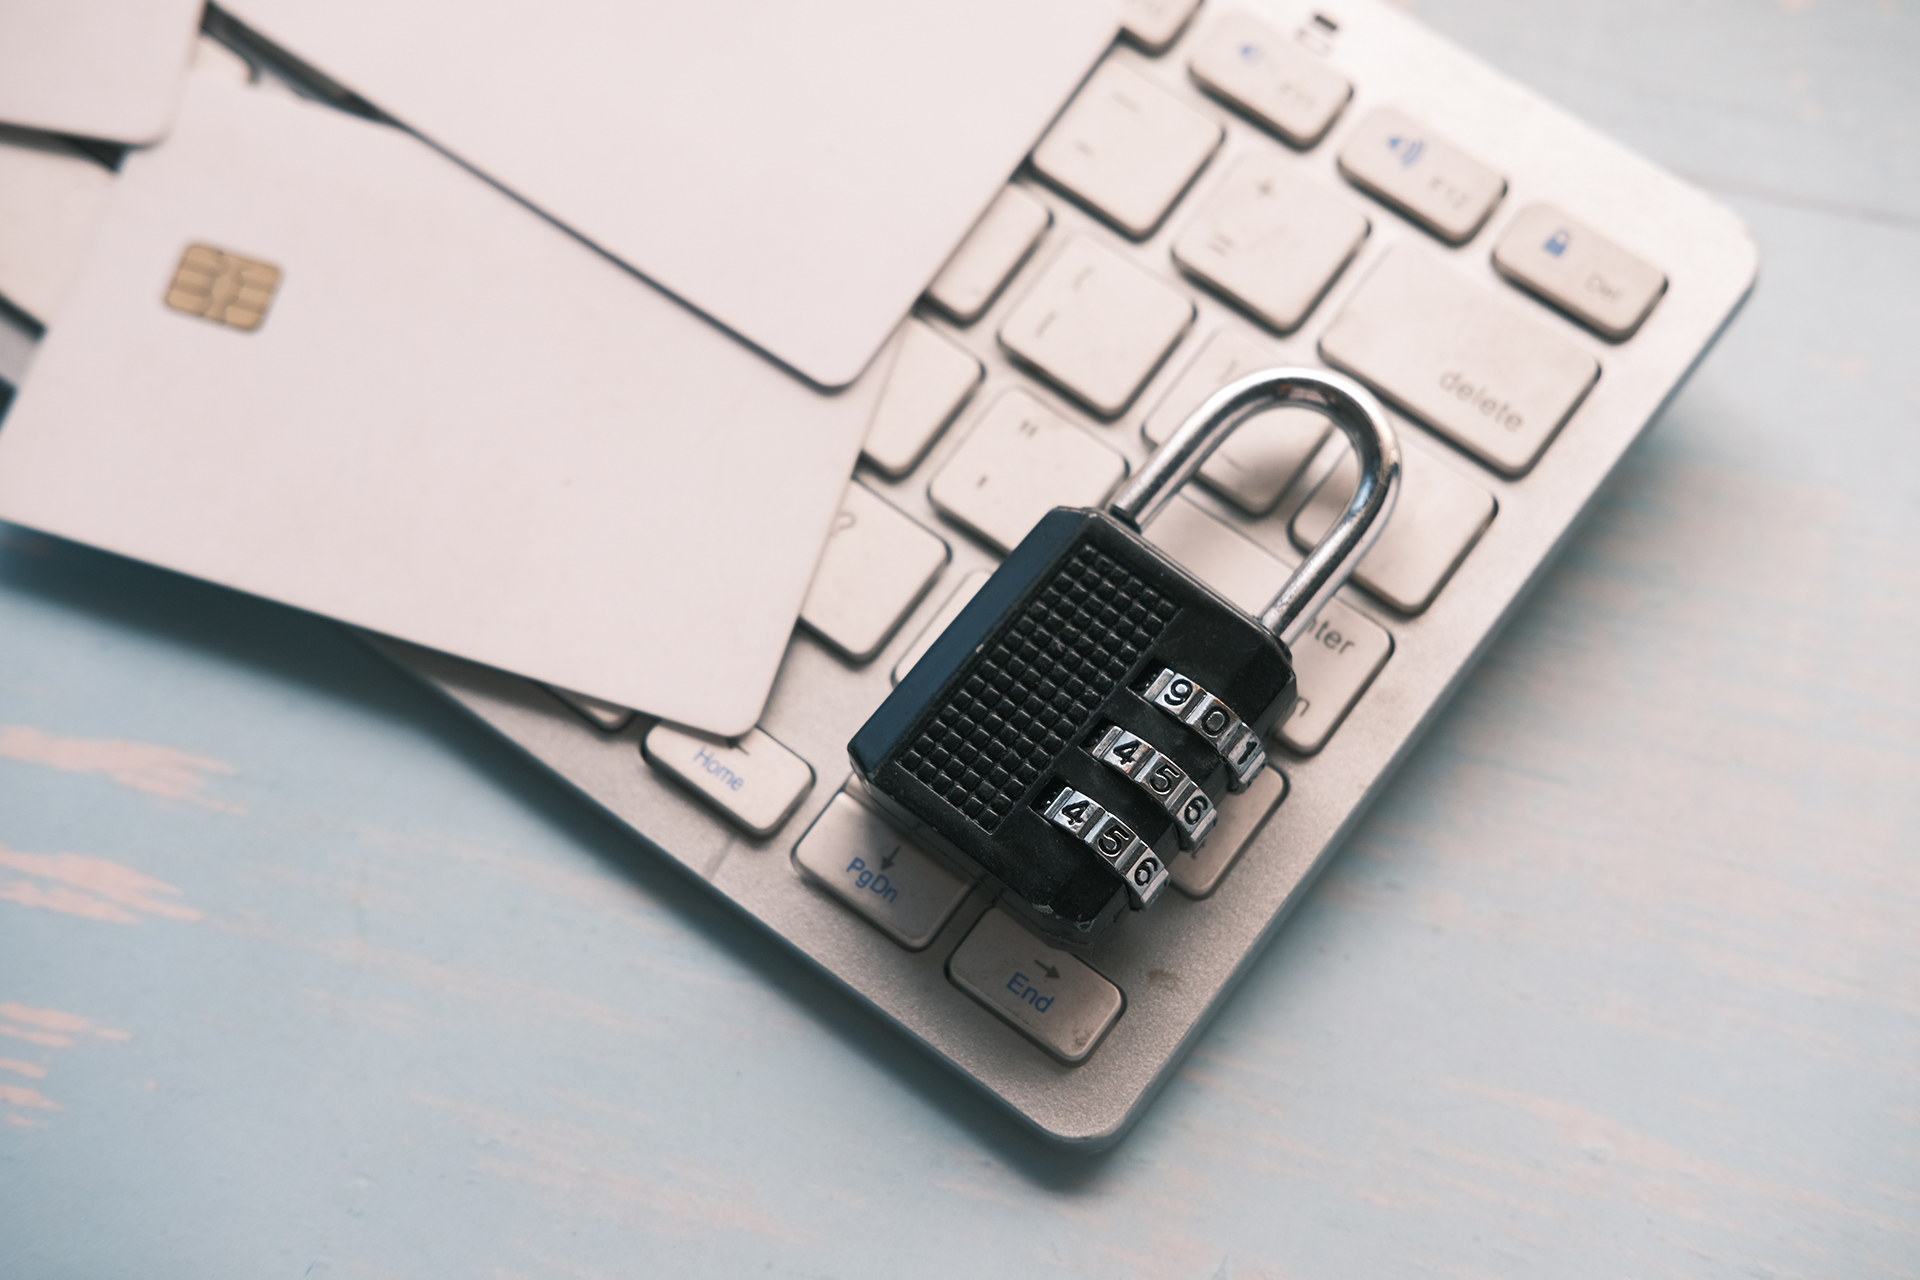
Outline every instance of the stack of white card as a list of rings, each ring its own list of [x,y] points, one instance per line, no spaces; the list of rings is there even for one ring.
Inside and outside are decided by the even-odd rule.
[[[694,92],[722,63],[703,45],[739,19],[695,5],[648,23],[606,0],[567,0],[568,14],[512,0],[450,15],[425,5],[244,0],[239,15],[433,140],[270,92],[195,78],[163,143],[128,157],[93,245],[0,432],[0,516],[720,734],[742,733],[758,718],[864,434],[878,379],[858,376],[1112,35],[1113,16],[1093,0],[996,0],[956,18],[935,4],[913,7],[927,28],[916,36],[891,0],[847,0],[808,20],[853,24],[797,47],[790,14],[740,56],[742,76],[773,77],[781,56],[804,60],[780,91],[798,93],[823,69],[840,77],[811,104]],[[697,50],[678,61],[698,73],[635,91],[605,47],[622,43],[664,68],[663,46]],[[909,74],[892,64],[860,81],[859,67],[915,38],[947,51]],[[913,79],[940,100],[897,103],[884,129],[853,126]],[[954,110],[950,94],[972,75],[1000,108]],[[528,24],[559,35],[502,72]]]

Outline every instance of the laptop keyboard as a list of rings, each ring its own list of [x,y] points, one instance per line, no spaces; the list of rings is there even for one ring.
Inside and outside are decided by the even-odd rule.
[[[1053,1139],[1099,1145],[1129,1125],[1450,692],[1610,472],[1743,299],[1754,275],[1753,247],[1735,218],[1384,6],[1353,0],[1308,4],[1135,0],[1125,33],[947,264],[886,354],[870,433],[759,728],[720,742],[604,702],[391,641],[374,642],[560,774],[930,1052]],[[1402,497],[1382,537],[1295,649],[1301,699],[1270,739],[1268,768],[1223,806],[1216,834],[1169,869],[1175,891],[1084,953],[1046,943],[995,905],[996,888],[916,844],[878,815],[850,776],[845,743],[1032,525],[1054,505],[1099,506],[1208,393],[1245,373],[1279,364],[1332,366],[1368,384],[1393,408],[1405,455]],[[1344,506],[1355,476],[1344,440],[1312,412],[1271,411],[1240,429],[1145,533],[1229,599],[1256,615]]]

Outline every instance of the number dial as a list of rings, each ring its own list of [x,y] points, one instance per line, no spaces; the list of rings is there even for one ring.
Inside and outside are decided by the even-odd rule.
[[[1167,871],[1153,850],[1133,830],[1090,797],[1072,787],[1063,787],[1042,811],[1045,819],[1088,844],[1123,878],[1137,907],[1149,906],[1165,888]]]
[[[1092,742],[1091,754],[1141,787],[1167,812],[1172,815],[1182,848],[1192,849],[1205,839],[1218,817],[1204,790],[1174,761],[1143,738],[1117,726],[1110,726]]]
[[[1160,669],[1142,695],[1157,708],[1209,741],[1230,767],[1230,788],[1236,792],[1243,791],[1257,775],[1267,758],[1258,734],[1226,705],[1189,678],[1169,667]]]

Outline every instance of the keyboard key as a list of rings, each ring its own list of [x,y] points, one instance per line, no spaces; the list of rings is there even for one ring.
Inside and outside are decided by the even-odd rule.
[[[1128,472],[1125,457],[1017,388],[1000,397],[930,483],[929,496],[941,512],[1003,553],[1010,552],[1040,518],[1056,505],[1095,506],[1105,500]]]
[[[672,777],[755,837],[771,836],[790,815],[813,784],[814,776],[811,765],[757,727],[732,743],[660,721],[647,734],[641,745],[645,759],[654,767]]]
[[[1310,629],[1293,648],[1299,696],[1293,711],[1278,729],[1279,741],[1303,756],[1320,751],[1391,654],[1393,643],[1388,631],[1336,597],[1323,606]]]
[[[1250,311],[1257,318],[1281,333],[1297,328],[1359,248],[1369,232],[1369,221],[1351,198],[1291,175],[1279,156],[1264,154],[1245,157],[1176,240],[1172,253],[1179,265]]]
[[[1142,239],[1152,232],[1211,156],[1224,135],[1220,125],[1159,88],[1120,61],[1110,59],[1098,67],[1034,151],[1031,159],[1038,172],[1131,236]]]
[[[1289,483],[1316,452],[1332,427],[1326,417],[1309,409],[1283,408],[1258,414],[1238,427],[1211,455],[1200,471],[1201,480],[1250,514],[1262,515],[1274,506]],[[1209,395],[1238,378],[1286,363],[1259,344],[1230,329],[1214,333],[1142,424],[1143,437],[1156,447],[1170,437]]]
[[[1328,361],[1358,377],[1497,470],[1512,477],[1525,473],[1599,377],[1599,365],[1590,355],[1527,313],[1486,293],[1426,256],[1401,248],[1382,260],[1320,340],[1320,351]]]
[[[1199,0],[1124,0],[1121,10],[1122,30],[1126,37],[1148,53],[1159,54],[1169,46],[1198,8]]]
[[[1667,278],[1661,271],[1551,205],[1533,204],[1522,210],[1495,247],[1493,258],[1495,268],[1608,339],[1620,342],[1633,334],[1665,291]]]
[[[1493,497],[1408,440],[1403,430],[1402,486],[1388,524],[1356,568],[1352,578],[1398,611],[1411,615],[1424,611],[1490,523],[1496,510]],[[1358,481],[1351,451],[1343,448],[1340,461],[1294,518],[1290,530],[1294,543],[1305,552],[1315,545],[1344,510]]]
[[[1040,940],[998,908],[987,911],[948,961],[949,978],[958,986],[1058,1058],[1070,1064],[1085,1061],[1122,1012],[1125,1000],[1119,988],[1075,957]]]
[[[1301,700],[1279,733],[1282,743],[1305,755],[1319,750],[1387,658],[1393,643],[1385,630],[1337,598],[1322,608],[1314,628],[1292,651]],[[1147,528],[1146,537],[1248,614],[1256,616],[1270,603],[1294,568],[1185,498],[1177,496]]]
[[[793,864],[908,950],[918,951],[929,945],[968,891],[970,884],[894,830],[889,824],[843,791],[836,795],[793,850]]]
[[[1190,897],[1202,898],[1212,893],[1254,835],[1287,793],[1287,779],[1274,768],[1262,768],[1244,793],[1227,797],[1218,809],[1220,816],[1212,834],[1199,847],[1176,854],[1168,866],[1169,877],[1175,888]]]
[[[909,649],[897,662],[892,673],[892,683],[897,685],[930,649],[939,637],[958,617],[961,612],[991,576],[989,570],[976,570],[963,578],[957,588]]]
[[[929,287],[928,297],[961,324],[970,324],[981,315],[1038,242],[1053,218],[1043,201],[1021,187],[1011,186],[1004,189],[981,217]]]
[[[918,464],[930,446],[985,377],[982,363],[918,320],[907,321],[871,419],[862,455],[871,466],[891,478],[900,478]]]
[[[1248,15],[1237,13],[1213,26],[1196,46],[1190,73],[1201,86],[1237,107],[1297,148],[1315,145],[1352,96],[1352,86],[1343,76],[1275,29]]]
[[[848,486],[834,529],[823,551],[800,612],[800,622],[855,662],[865,662],[874,656],[929,587],[951,556],[946,542],[856,482]]]
[[[1339,167],[1348,179],[1400,210],[1446,242],[1460,244],[1471,238],[1506,191],[1503,176],[1395,109],[1381,109],[1363,120],[1339,155]]]
[[[556,686],[548,685],[549,691],[598,728],[610,733],[620,731],[636,714],[632,709]]]
[[[1206,511],[1184,495],[1177,496],[1145,527],[1144,536],[1237,607],[1256,617],[1275,599],[1292,568],[1235,528]]]
[[[1097,413],[1110,418],[1122,412],[1190,326],[1196,311],[1190,299],[1093,241],[1074,239],[1048,267],[1003,323],[998,337],[1011,352]]]

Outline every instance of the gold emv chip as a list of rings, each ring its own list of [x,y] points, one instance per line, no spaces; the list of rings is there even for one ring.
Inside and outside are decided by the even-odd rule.
[[[280,268],[196,243],[185,249],[165,296],[166,306],[185,313],[210,319],[244,331],[252,331],[260,326],[282,276]]]

